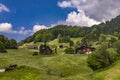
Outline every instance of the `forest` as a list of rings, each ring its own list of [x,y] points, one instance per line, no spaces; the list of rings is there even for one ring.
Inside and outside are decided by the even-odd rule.
[[[52,28],[48,29],[41,30],[37,32],[31,36],[27,37],[26,39],[21,41],[20,43],[28,43],[33,41],[36,42],[47,42],[51,40],[53,40],[57,38],[59,34],[63,36],[69,36],[73,38],[82,37],[87,36],[85,37],[90,37],[88,36],[93,37],[87,34],[91,33],[89,32],[94,32],[98,35],[95,36],[99,37],[101,33],[102,34],[108,34],[113,35],[117,37],[120,37],[120,26],[119,28],[120,24],[120,16],[117,16],[117,17],[111,20],[112,21],[107,21],[104,23],[102,23],[98,25],[94,25],[91,27],[86,27],[74,26],[62,25],[58,25]]]

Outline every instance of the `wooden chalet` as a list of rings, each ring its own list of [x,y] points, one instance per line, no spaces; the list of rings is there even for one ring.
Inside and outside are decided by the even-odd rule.
[[[43,46],[43,43],[40,47],[40,54],[49,54],[53,53],[52,49],[48,46],[45,44]]]
[[[95,48],[94,47],[90,47],[86,45],[88,44],[84,43],[79,46],[75,48],[75,53],[85,54],[89,54],[92,53],[93,50],[94,52]]]

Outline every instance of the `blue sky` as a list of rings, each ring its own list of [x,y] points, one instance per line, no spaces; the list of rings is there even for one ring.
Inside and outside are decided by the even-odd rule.
[[[5,35],[10,38],[15,38],[17,41],[21,40],[30,35],[41,29],[44,29],[49,27],[53,27],[53,25],[62,24],[72,25],[83,26],[89,26],[89,27],[95,24],[98,24],[103,21],[109,20],[112,18],[116,17],[120,12],[120,5],[119,7],[120,1],[118,0],[101,0],[101,2],[99,2],[99,0],[59,0],[0,0],[0,33]],[[108,4],[105,3],[107,2]],[[111,6],[112,4],[112,8]],[[101,6],[103,7],[100,7]]]
[[[13,0],[15,1],[9,0],[3,0],[0,2],[7,6],[10,10],[10,12],[8,13],[4,13],[3,18],[2,16],[2,21],[0,21],[1,22],[5,21],[13,23],[13,25],[18,26],[26,26],[27,28],[27,24],[29,26],[31,26],[35,24],[45,24],[47,26],[51,26],[49,25],[53,24],[59,20],[61,20],[65,19],[66,14],[62,11],[60,7],[57,6],[57,0]]]
[[[34,25],[38,24],[40,25],[51,26],[51,24],[54,24],[58,22],[56,21],[64,20],[66,17],[67,13],[63,10],[63,12],[61,8],[57,6],[57,0],[13,0],[15,1],[11,0],[0,0],[0,3],[4,4],[10,11],[11,12],[2,11],[4,12],[0,13],[0,23],[11,23],[13,27],[11,27],[15,30],[19,30],[21,27],[25,27],[27,29],[32,29]],[[19,34],[12,34],[12,32],[10,36],[8,35],[10,34],[4,33],[5,34],[10,37],[13,36],[12,37]],[[20,36],[29,36],[27,35],[19,35],[18,40],[23,38]]]

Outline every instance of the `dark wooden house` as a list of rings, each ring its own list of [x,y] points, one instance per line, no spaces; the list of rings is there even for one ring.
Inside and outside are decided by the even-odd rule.
[[[76,47],[75,49],[75,53],[85,54],[89,54],[96,49],[94,47],[90,47],[85,43],[81,44],[81,45]]]
[[[40,47],[40,54],[49,54],[53,53],[52,49],[48,46],[45,44],[43,46],[43,43]]]

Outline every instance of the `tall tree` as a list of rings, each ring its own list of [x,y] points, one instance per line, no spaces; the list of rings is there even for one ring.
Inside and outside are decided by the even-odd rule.
[[[9,48],[12,49],[17,49],[18,47],[17,48],[17,43],[15,39],[11,39],[10,42]]]
[[[5,46],[0,40],[0,52],[6,52]]]

